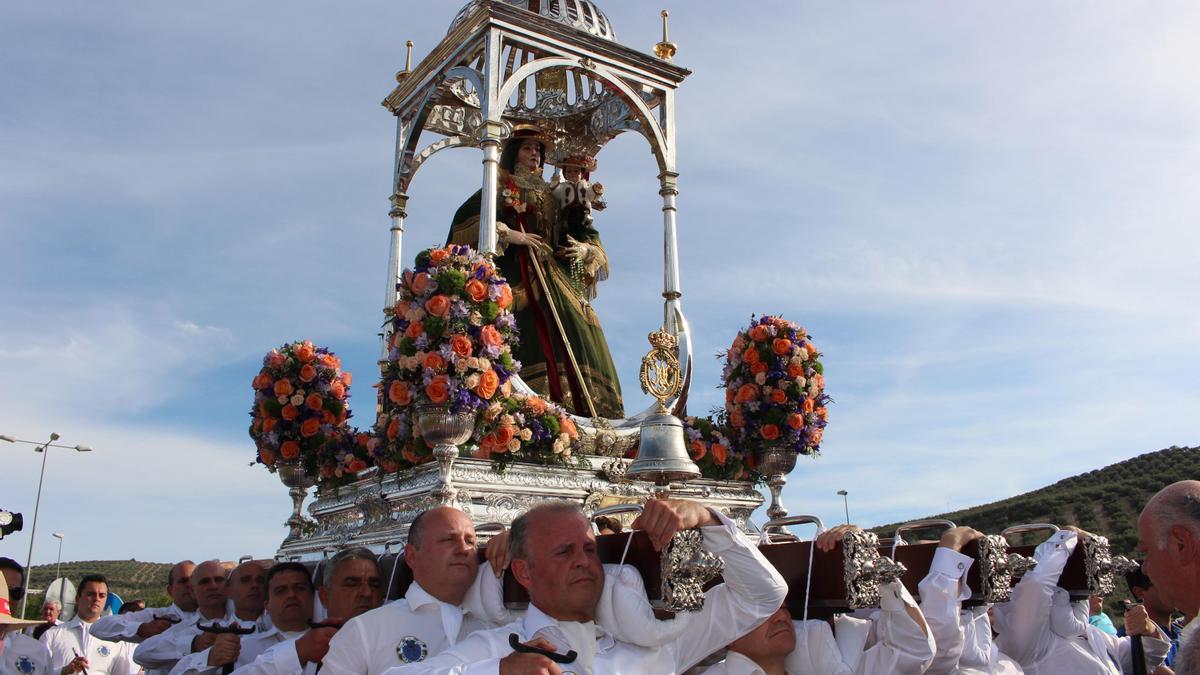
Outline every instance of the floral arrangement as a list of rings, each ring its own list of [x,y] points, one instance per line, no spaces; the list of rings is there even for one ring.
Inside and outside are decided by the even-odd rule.
[[[495,469],[501,473],[515,460],[545,464],[579,465],[572,456],[571,446],[580,437],[576,425],[565,409],[536,395],[514,394],[493,402],[484,412],[479,437],[479,447],[473,456],[483,459],[491,459]]]
[[[519,214],[523,214],[526,210],[527,206],[520,198],[520,189],[516,182],[515,178],[509,173],[500,189],[504,206]]]
[[[521,366],[511,355],[517,336],[516,321],[510,310],[513,300],[511,288],[489,260],[466,246],[452,245],[426,250],[417,255],[414,268],[405,270],[398,288],[399,298],[390,318],[390,339],[379,388],[380,412],[375,429],[384,442],[375,449],[373,456],[401,468],[429,461],[432,451],[418,435],[415,422],[415,408],[427,404],[444,405],[454,412],[477,412],[511,391],[509,380]]]
[[[701,417],[689,416],[684,419],[685,434],[691,458],[698,466],[704,478],[719,480],[749,480],[754,478],[746,464],[746,457],[731,441],[732,432],[727,425],[723,411],[715,411],[714,417]]]
[[[380,442],[378,437],[354,428],[343,426],[335,431],[330,441],[317,451],[316,461],[321,484],[337,486],[354,482],[357,473],[375,464],[372,452]]]
[[[298,341],[273,349],[264,356],[262,368],[252,381],[255,393],[250,434],[256,444],[258,452],[257,460],[273,471],[278,461],[302,461],[306,472],[316,475],[319,453],[336,438],[351,415],[347,400],[352,379],[350,373],[341,371],[340,361],[334,353],[309,341]]]
[[[769,447],[787,447],[800,454],[813,455],[818,453],[827,419],[828,396],[824,392],[824,375],[819,353],[804,328],[774,315],[752,320],[749,328],[738,333],[726,355],[722,378],[726,391],[726,411],[734,442],[753,465],[753,452]]]

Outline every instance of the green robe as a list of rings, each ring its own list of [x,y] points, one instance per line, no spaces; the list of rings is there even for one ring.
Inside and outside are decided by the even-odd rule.
[[[599,417],[622,418],[624,413],[619,381],[605,337],[597,316],[589,301],[596,283],[595,270],[583,269],[555,256],[539,260],[548,289],[544,292],[533,267],[534,259],[527,247],[501,244],[495,259],[497,266],[512,287],[514,299],[513,308],[520,334],[520,344],[515,354],[523,366],[519,372],[523,381],[540,394],[563,405],[574,414],[590,417],[579,381],[585,384]],[[565,244],[567,234],[580,241],[597,247],[599,262],[607,266],[599,236],[594,228],[579,228],[568,233],[554,206],[549,186],[541,177],[530,174],[516,177],[501,170],[497,200],[497,220],[514,230],[521,229],[540,236],[555,250]],[[482,193],[477,192],[456,211],[447,243],[477,246]],[[582,379],[575,373],[566,354],[550,305],[556,310],[562,328],[581,371]],[[514,208],[514,197],[502,195],[507,188],[525,207],[523,213]]]

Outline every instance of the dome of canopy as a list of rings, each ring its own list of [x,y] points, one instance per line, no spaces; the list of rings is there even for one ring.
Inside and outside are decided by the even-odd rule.
[[[527,10],[563,24],[605,39],[616,41],[615,31],[607,18],[591,0],[499,0],[505,4]],[[480,2],[472,0],[457,13],[448,30],[453,31]]]

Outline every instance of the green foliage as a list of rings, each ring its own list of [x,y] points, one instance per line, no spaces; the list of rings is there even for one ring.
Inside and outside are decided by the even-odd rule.
[[[108,579],[110,591],[115,592],[125,601],[136,599],[145,600],[148,607],[169,605],[171,601],[166,592],[167,575],[173,563],[152,563],[133,560],[93,561],[63,562],[60,573],[76,585],[85,574],[101,573]],[[31,592],[27,605],[26,618],[35,618],[39,616],[45,588],[57,577],[57,565],[33,565],[30,581]]]

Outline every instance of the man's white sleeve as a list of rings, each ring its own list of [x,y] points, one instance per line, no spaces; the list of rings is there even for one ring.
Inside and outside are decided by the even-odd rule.
[[[1102,641],[1107,651],[1119,663],[1123,673],[1133,673],[1132,637],[1128,636],[1120,637],[1109,634],[1094,627],[1089,634]],[[1142,640],[1147,672],[1153,672],[1157,666],[1161,664],[1169,651],[1170,644],[1159,629],[1157,637],[1143,634]]]
[[[211,652],[211,648],[207,648],[201,651],[189,654],[181,658],[169,671],[169,675],[213,675],[219,672],[221,668],[208,665],[208,659]]]
[[[273,646],[260,655],[252,662],[240,667],[233,671],[233,675],[298,675],[306,671],[300,661],[295,639],[291,639]],[[321,669],[324,673],[324,665]]]
[[[724,563],[723,576],[724,582],[706,592],[702,611],[693,614],[692,629],[681,633],[676,642],[668,647],[673,650],[678,671],[683,671],[755,628],[780,608],[788,590],[787,584],[779,573],[728,517],[715,510],[710,509],[721,525],[702,527],[704,549],[721,557]]]
[[[190,653],[192,639],[198,634],[193,624],[177,624],[163,633],[149,638],[138,645],[134,651],[133,660],[140,666],[148,670],[169,670],[180,660]]]
[[[106,641],[140,643],[143,639],[136,633],[142,624],[152,620],[155,608],[149,608],[130,613],[105,616],[94,622],[89,628],[89,636]]]
[[[909,614],[910,609],[919,611],[915,601],[899,580],[880,585],[881,610],[872,627],[874,644],[866,650],[858,661],[854,670],[855,675],[919,675],[924,672],[933,658],[936,648],[933,636],[927,635],[922,625]]]
[[[1062,530],[1055,533],[1035,549],[1034,557],[1038,565],[1023,576],[1013,589],[1011,600],[1007,604],[1003,627],[997,639],[997,646],[1006,654],[1026,668],[1044,658],[1048,654],[1054,639],[1049,627],[1050,616],[1054,594],[1059,578],[1078,542],[1076,532]]]
[[[961,602],[970,596],[970,590],[965,581],[973,559],[949,548],[937,547],[928,574],[918,585],[921,600],[920,607],[936,644],[936,653],[927,672],[934,675],[947,675],[957,668],[965,647],[965,631],[962,622]]]

